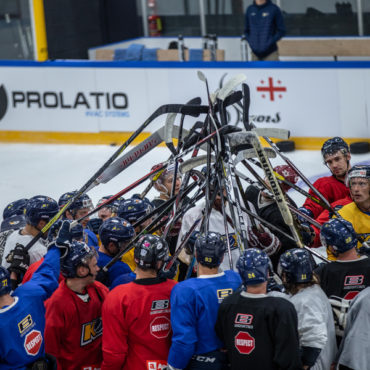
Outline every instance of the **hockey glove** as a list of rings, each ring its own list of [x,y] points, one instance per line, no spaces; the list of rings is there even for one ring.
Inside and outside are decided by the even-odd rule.
[[[304,214],[312,218],[314,218],[313,212],[310,210],[304,207],[301,207],[297,210]],[[298,221],[301,223],[306,223],[307,221],[306,219],[299,215],[297,215]]]
[[[49,243],[54,242],[62,225],[63,221],[62,219],[59,219],[51,226],[49,232],[48,231],[48,236],[47,238]]]
[[[166,268],[167,263],[171,260],[171,257],[169,256],[163,261],[165,262],[162,267],[158,272],[158,276],[159,278],[168,279],[173,279],[176,275],[179,263],[176,259],[169,270],[165,270]]]
[[[60,249],[61,254],[61,258],[64,258],[67,254],[71,245],[71,243],[73,238],[73,234],[71,230],[70,229],[71,221],[67,220],[64,220],[61,227],[60,228],[55,241],[55,245]]]
[[[260,225],[261,231],[255,227],[249,228],[249,239],[253,242],[249,244],[255,248],[261,249],[269,256],[270,256],[277,252],[281,246],[280,240],[266,227]]]
[[[14,272],[19,277],[24,275],[28,268],[30,264],[30,257],[27,251],[23,245],[18,243],[17,243],[14,249],[10,251],[11,252],[7,255],[6,260],[10,265],[7,269],[11,272]]]
[[[315,238],[315,232],[311,225],[307,222],[306,222],[299,224],[299,229],[301,236],[303,245],[310,246],[313,242]]]
[[[87,224],[87,228],[91,230],[94,234],[98,235],[100,226],[102,225],[103,221],[102,219],[98,218],[93,218],[89,220]]]
[[[188,255],[193,255],[194,253],[195,243],[199,234],[199,231],[193,231],[188,240],[185,247],[185,250]]]

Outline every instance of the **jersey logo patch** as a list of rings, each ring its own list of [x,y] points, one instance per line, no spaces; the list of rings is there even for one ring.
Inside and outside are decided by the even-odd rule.
[[[28,315],[18,323],[18,326],[20,334],[21,334],[33,324],[33,321],[31,316],[30,314]]]
[[[255,339],[247,332],[245,332],[239,331],[235,337],[235,346],[239,353],[242,354],[248,355],[254,350],[255,346]]]
[[[36,330],[33,330],[25,336],[24,347],[28,355],[35,356],[39,353],[43,339],[43,338],[40,331]]]
[[[81,340],[81,347],[87,345],[102,335],[102,322],[101,318],[98,318],[90,322],[86,323],[82,325]]]
[[[238,313],[235,319],[235,323],[240,324],[250,325],[252,323],[253,319],[253,315],[248,314],[244,314]]]
[[[167,368],[167,361],[159,360],[146,360],[147,370],[166,370]]]
[[[346,276],[345,279],[344,286],[355,285],[362,285],[364,280],[364,275],[360,275],[356,276]]]
[[[158,339],[162,339],[167,337],[170,333],[171,329],[171,325],[170,321],[167,317],[163,316],[159,316],[154,319],[150,324],[150,331],[152,335],[153,336]]]
[[[160,300],[152,301],[151,310],[152,311],[167,309],[169,306],[169,301],[168,299],[166,300]]]
[[[233,289],[231,288],[227,288],[225,289],[221,289],[217,290],[217,294],[218,302],[221,303],[225,298],[233,293]]]

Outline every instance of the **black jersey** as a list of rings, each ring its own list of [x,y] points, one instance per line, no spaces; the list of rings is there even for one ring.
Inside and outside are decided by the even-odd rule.
[[[334,261],[327,264],[322,264],[315,270],[315,274],[319,277],[321,287],[328,297],[335,296],[350,300],[354,298],[357,294],[368,286],[370,286],[370,258],[363,256],[355,261]]]
[[[228,356],[232,369],[267,369],[271,370],[292,369],[302,369],[300,358],[298,333],[297,328],[297,314],[293,304],[284,298],[236,292],[227,298],[221,303],[215,328],[217,334],[223,342],[227,350]]]

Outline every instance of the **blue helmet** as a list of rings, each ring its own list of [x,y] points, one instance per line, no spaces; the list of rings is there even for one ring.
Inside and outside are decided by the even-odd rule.
[[[93,207],[93,204],[91,199],[87,194],[83,194],[70,205],[69,210],[72,213],[84,208],[89,208],[89,209]],[[63,194],[59,199],[58,204],[60,208],[62,207],[72,198],[77,194],[77,191],[71,191],[73,192],[68,192]]]
[[[53,199],[49,197],[41,195],[33,197],[29,199],[26,206],[25,217],[27,223],[33,226],[37,226],[40,221],[43,220],[47,222],[52,218],[58,213],[59,209],[57,202]]]
[[[28,199],[23,198],[12,202],[8,204],[5,208],[3,212],[3,218],[4,220],[13,216],[18,215],[24,215],[25,210]]]
[[[270,260],[266,253],[258,249],[254,248],[248,248],[242,253],[237,262],[237,268],[242,279],[245,285],[254,285],[259,284],[265,282],[268,278],[268,274],[269,264]]]
[[[321,241],[324,246],[332,246],[335,251],[342,253],[356,247],[358,241],[355,230],[350,222],[344,219],[340,218],[334,218],[323,224],[321,229],[320,236]]]
[[[104,246],[106,246],[111,242],[118,243],[130,240],[135,235],[135,231],[131,224],[125,220],[121,218],[117,217],[113,217],[108,219],[103,222],[99,229],[99,236],[101,241]]]
[[[112,213],[117,213],[120,202],[124,200],[124,199],[117,198],[110,203],[104,206],[111,210]],[[109,195],[103,197],[98,201],[97,206],[98,207],[104,202],[112,197],[114,195]]]
[[[279,261],[278,268],[278,273],[281,277],[284,272],[288,283],[304,283],[311,282],[313,275],[313,268],[309,252],[307,250],[300,248],[291,249],[282,254]]]
[[[0,296],[7,294],[9,294],[11,290],[11,286],[10,275],[9,271],[5,268],[1,266],[0,267]]]
[[[164,261],[169,254],[169,250],[167,242],[162,238],[158,236],[149,234],[143,236],[139,239],[135,245],[134,254],[134,259],[139,268],[144,270],[149,269],[157,269],[157,261]]]
[[[96,251],[94,247],[90,247],[86,244],[82,242],[76,241],[72,241],[70,248],[67,255],[61,260],[61,267],[60,267],[62,275],[66,278],[73,278],[77,277],[77,269],[79,266],[83,266],[87,267],[90,259],[97,255]]]
[[[142,200],[138,199],[128,199],[120,203],[117,213],[118,217],[122,218],[128,221],[133,224],[134,223],[141,218],[147,214],[151,211],[150,206]]]
[[[205,234],[199,234],[195,242],[196,258],[198,263],[204,266],[211,268],[218,267],[221,263],[225,252],[227,248],[226,238],[220,234],[216,232],[209,232]]]
[[[1,222],[0,231],[1,232],[9,230],[17,230],[23,228],[26,224],[25,218],[24,215],[15,215],[5,219]]]
[[[143,201],[152,208],[151,209],[151,210],[154,209],[154,205],[153,204],[147,197],[142,198],[141,199],[140,194],[133,194],[131,198],[132,199],[138,199]]]
[[[349,152],[349,147],[348,145],[342,138],[338,137],[334,137],[325,141],[321,149],[321,153],[325,161],[325,156],[334,154],[339,151],[340,151],[345,154]]]

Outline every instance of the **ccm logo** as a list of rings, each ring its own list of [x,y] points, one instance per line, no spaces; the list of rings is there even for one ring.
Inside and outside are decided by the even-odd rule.
[[[247,314],[242,314],[238,313],[235,319],[235,323],[249,325],[251,324],[253,319],[253,315]]]
[[[345,279],[344,286],[355,285],[359,285],[363,284],[364,279],[364,275],[359,275],[357,276],[346,276]]]

